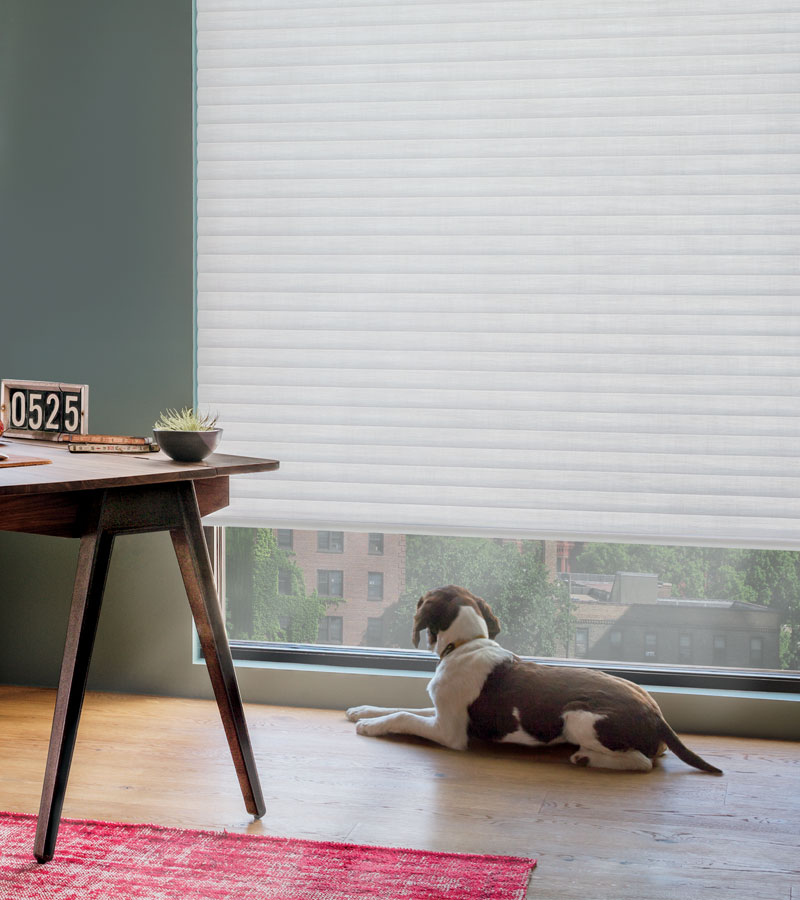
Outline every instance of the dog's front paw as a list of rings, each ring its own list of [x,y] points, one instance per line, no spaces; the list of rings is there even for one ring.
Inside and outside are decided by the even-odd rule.
[[[346,716],[350,722],[357,722],[362,719],[375,717],[384,714],[384,711],[378,708],[365,705],[353,707],[346,710]]]
[[[387,733],[384,723],[376,719],[366,719],[357,722],[356,731],[358,735],[373,736],[379,736]]]

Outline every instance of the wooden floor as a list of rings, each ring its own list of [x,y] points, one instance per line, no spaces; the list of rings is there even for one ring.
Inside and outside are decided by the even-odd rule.
[[[692,736],[686,742],[726,772],[722,778],[695,772],[669,753],[650,774],[608,773],[569,766],[564,748],[545,752],[511,747],[483,748],[463,754],[412,739],[359,737],[340,712],[248,705],[247,714],[267,804],[266,817],[255,822],[246,814],[214,702],[91,693],[87,698],[64,811],[66,816],[445,850],[534,856],[539,859],[527,896],[553,900],[800,900],[800,743]],[[0,809],[37,813],[54,699],[53,691],[0,686]]]

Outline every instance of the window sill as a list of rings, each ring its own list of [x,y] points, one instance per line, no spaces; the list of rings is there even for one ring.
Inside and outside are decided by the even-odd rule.
[[[245,702],[345,710],[349,706],[365,704],[392,707],[423,707],[431,705],[425,688],[432,674],[428,671],[282,661],[235,660],[237,675]],[[670,724],[677,732],[713,734],[772,739],[800,741],[800,693],[659,685],[650,685],[643,681],[642,685],[655,697]],[[196,664],[203,664],[202,659],[195,657]]]

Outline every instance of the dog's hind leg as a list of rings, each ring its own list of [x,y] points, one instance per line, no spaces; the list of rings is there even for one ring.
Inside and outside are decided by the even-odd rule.
[[[384,708],[368,706],[364,705],[347,709],[346,716],[351,722],[356,722],[362,719],[375,718],[397,713],[406,712],[421,716],[430,717],[434,716],[436,712],[434,708],[417,709],[393,708]]]
[[[652,761],[638,750],[611,750],[603,744],[597,736],[596,724],[606,719],[606,715],[579,709],[569,711],[563,714],[564,728],[562,734],[567,741],[578,745],[578,749],[570,758],[571,763],[580,766],[643,772],[652,770]]]
[[[570,762],[576,765],[619,770],[644,772],[652,770],[652,761],[638,750],[618,751],[601,751],[580,747],[570,758]]]

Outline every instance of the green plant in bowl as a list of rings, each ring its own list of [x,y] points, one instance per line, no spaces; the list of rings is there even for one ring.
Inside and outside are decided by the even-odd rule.
[[[222,435],[222,429],[216,426],[217,416],[204,415],[193,409],[184,407],[179,411],[175,409],[169,409],[161,413],[153,428],[154,437],[161,449],[174,460],[184,462],[199,462],[215,450]]]
[[[154,430],[183,431],[211,431],[216,429],[217,416],[204,415],[192,408],[183,407],[180,411],[173,409],[168,409],[160,414],[159,418],[153,426]]]

